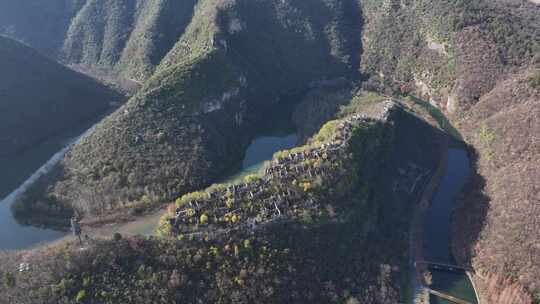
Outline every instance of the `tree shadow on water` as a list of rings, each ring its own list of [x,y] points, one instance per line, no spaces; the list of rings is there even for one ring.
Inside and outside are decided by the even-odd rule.
[[[479,156],[477,151],[472,146],[467,146],[471,163],[471,176],[457,200],[457,205],[453,215],[453,251],[455,256],[459,263],[472,267],[472,260],[476,244],[480,240],[481,234],[486,224],[486,219],[490,204],[490,197],[485,194],[486,179],[478,173],[478,166]]]

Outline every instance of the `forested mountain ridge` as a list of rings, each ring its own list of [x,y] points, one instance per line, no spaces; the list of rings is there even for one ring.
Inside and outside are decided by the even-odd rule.
[[[371,88],[417,95],[445,110],[464,138],[478,154],[475,163],[477,171],[461,201],[461,205],[455,214],[454,251],[462,262],[471,264],[479,274],[477,281],[481,299],[487,303],[527,303],[540,297],[540,286],[536,283],[540,273],[540,252],[537,241],[540,237],[532,228],[538,226],[539,210],[538,188],[534,185],[540,178],[540,167],[538,161],[540,149],[536,134],[540,131],[539,113],[540,109],[540,95],[538,81],[540,74],[540,7],[532,1],[387,1],[382,5],[377,1],[362,1],[365,22],[364,33],[364,51],[362,55],[362,70],[371,76],[366,85]],[[522,295],[521,285],[526,287],[533,297]]]
[[[111,105],[122,101],[122,96],[103,85],[84,75],[72,71],[54,61],[43,56],[29,47],[0,35],[0,142],[2,146],[0,157],[8,158],[24,151],[59,133],[64,132],[66,128],[71,128],[82,125],[111,109]]]
[[[146,1],[120,0],[66,0],[49,2],[31,0],[27,1],[4,1],[0,5],[0,32],[23,41],[47,55],[70,66],[124,88],[132,90],[133,83],[143,82],[151,75],[161,60],[182,34],[192,15],[196,1],[180,1],[158,0]]]
[[[377,102],[366,102],[359,96],[349,103],[349,107],[329,122],[304,146],[275,154],[271,164],[286,164],[291,174],[283,175],[268,171],[257,177],[246,177],[246,184],[260,184],[260,191],[273,195],[279,213],[273,208],[264,213],[263,193],[249,199],[249,191],[238,191],[243,201],[233,201],[210,193],[228,193],[227,185],[216,185],[206,190],[181,197],[163,220],[167,222],[177,205],[187,207],[189,199],[197,199],[204,207],[205,213],[191,215],[190,225],[181,228],[191,230],[197,235],[170,235],[166,232],[171,226],[163,227],[165,234],[157,238],[129,237],[116,236],[114,240],[93,240],[82,250],[72,243],[13,254],[0,254],[0,291],[8,301],[23,303],[73,303],[144,303],[157,301],[179,303],[282,303],[396,303],[405,297],[404,269],[408,266],[407,248],[409,244],[406,232],[421,191],[415,181],[428,178],[426,173],[435,170],[445,133],[422,119],[433,120],[426,111],[407,102],[393,101],[383,97]],[[31,266],[27,271],[18,273],[10,270],[22,259]],[[231,214],[219,215],[225,207]],[[217,225],[229,227],[229,231],[222,231]],[[250,227],[256,217],[257,229]],[[382,190],[393,184],[392,191]],[[294,162],[286,162],[293,155]]]
[[[278,105],[283,95],[323,83],[327,80],[356,75],[358,66],[358,56],[348,55],[359,52],[360,43],[349,30],[355,19],[349,1],[316,2],[308,4],[267,1],[211,1],[199,2],[185,32],[140,91],[124,106],[103,121],[92,134],[74,147],[60,164],[62,175],[55,179],[47,191],[47,197],[54,204],[69,205],[87,214],[101,214],[141,200],[144,195],[155,201],[170,200],[183,193],[195,190],[221,176],[237,162],[253,133],[246,130],[254,130],[264,111]],[[81,192],[100,199],[101,207],[88,203],[94,199]]]
[[[539,301],[540,253],[537,226],[540,217],[537,182],[540,178],[538,135],[540,131],[540,6],[529,0],[463,0],[317,0],[308,2],[268,0],[203,0],[179,3],[175,1],[143,1],[71,0],[51,2],[29,0],[0,2],[0,31],[25,42],[51,57],[97,76],[105,75],[114,82],[141,82],[141,90],[123,107],[99,124],[93,134],[73,148],[54,174],[45,178],[31,194],[53,206],[67,207],[88,215],[129,212],[131,207],[151,204],[151,208],[209,184],[237,163],[258,125],[269,109],[283,109],[284,104],[298,104],[295,113],[304,140],[350,100],[358,88],[398,95],[411,95],[423,98],[447,114],[462,137],[476,154],[474,175],[455,215],[455,252],[461,262],[470,264],[479,274],[476,278],[483,302],[528,303]],[[33,197],[27,197],[27,208],[35,208]],[[336,91],[330,84],[347,83]],[[140,276],[153,281],[144,268]]]

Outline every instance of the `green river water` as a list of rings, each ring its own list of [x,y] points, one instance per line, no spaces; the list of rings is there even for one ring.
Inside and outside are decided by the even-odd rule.
[[[424,224],[424,245],[423,252],[425,261],[448,264],[456,264],[451,248],[451,235],[452,213],[454,209],[457,196],[463,188],[471,173],[470,161],[466,150],[457,148],[451,148],[448,152],[448,161],[445,174],[432,200],[431,206],[426,214]],[[437,290],[472,303],[477,303],[476,296],[472,285],[465,272],[450,272],[431,270],[433,279],[433,284],[430,288]],[[431,295],[430,303],[434,304],[453,303]]]
[[[23,225],[14,218],[10,208],[18,196],[41,174],[46,172],[51,168],[62,158],[70,143],[76,140],[53,139],[10,161],[0,162],[3,169],[0,173],[0,197],[4,198],[0,202],[0,250],[17,250],[29,248],[55,241],[65,236],[67,232],[54,231],[54,230]],[[240,171],[220,182],[226,183],[235,182],[242,179],[245,175],[256,173],[265,161],[271,159],[275,152],[295,147],[297,143],[297,137],[294,133],[284,134],[282,130],[278,133],[266,135],[256,138],[247,149]],[[120,227],[111,228],[113,233],[118,232],[130,234],[149,235],[153,234],[157,226],[161,213],[156,213]]]

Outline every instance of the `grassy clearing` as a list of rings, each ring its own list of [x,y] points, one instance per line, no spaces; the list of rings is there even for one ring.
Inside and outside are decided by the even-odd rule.
[[[529,82],[530,86],[536,89],[540,89],[540,68],[538,68],[529,79]]]
[[[361,112],[364,109],[369,106],[383,101],[389,98],[374,92],[367,92],[354,96],[351,101],[348,105],[342,107],[340,111],[340,115],[343,116],[349,115],[353,113]]]
[[[493,147],[493,143],[495,139],[495,134],[493,130],[485,123],[487,122],[483,122],[480,127],[479,134],[478,134],[480,142],[482,146],[482,155],[489,163],[493,158],[494,154]]]
[[[428,112],[430,116],[436,120],[440,128],[441,128],[450,135],[456,139],[462,141],[463,139],[462,135],[459,132],[452,124],[446,116],[441,110],[427,102],[413,96],[409,96],[406,98],[415,105],[420,107],[424,110]]]

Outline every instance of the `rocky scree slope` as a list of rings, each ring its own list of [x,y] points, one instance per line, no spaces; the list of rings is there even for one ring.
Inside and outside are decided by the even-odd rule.
[[[276,106],[283,94],[295,92],[344,75],[354,76],[358,65],[359,42],[351,25],[355,6],[349,1],[318,1],[308,4],[273,1],[201,1],[196,6],[193,14],[182,35],[163,59],[153,75],[128,103],[97,126],[96,131],[72,149],[54,174],[44,178],[35,192],[46,192],[45,200],[54,206],[69,206],[84,214],[101,214],[120,209],[126,211],[134,204],[161,202],[200,188],[221,176],[241,159],[244,149],[254,134],[248,130],[255,129],[265,110]],[[29,200],[34,201],[32,193]]]
[[[539,237],[532,227],[537,227],[540,216],[537,181],[540,173],[537,159],[540,151],[537,136],[539,130],[538,113],[540,102],[537,83],[540,48],[540,7],[528,1],[385,1],[384,6],[375,1],[362,1],[365,23],[362,69],[371,78],[365,85],[372,88],[419,96],[447,111],[458,129],[477,155],[475,165],[478,173],[473,179],[456,215],[455,252],[462,262],[471,264],[481,276],[477,277],[477,284],[482,291],[481,300],[491,303],[529,303],[540,300],[539,286],[535,278],[540,277],[540,256]]]
[[[328,122],[307,145],[288,151],[278,152],[260,177],[250,176],[244,185],[211,187],[205,192],[187,194],[170,208],[171,215],[164,217],[162,233],[169,237],[148,239],[134,238],[94,241],[81,251],[72,244],[29,252],[0,255],[0,291],[8,301],[23,303],[69,303],[76,299],[80,302],[118,303],[167,302],[274,303],[278,302],[299,303],[395,303],[399,301],[401,277],[406,277],[409,220],[421,191],[421,185],[436,168],[444,134],[415,115],[406,104],[387,101],[370,105],[364,113],[340,114],[338,119]],[[18,272],[10,267],[23,261],[30,265],[28,272]],[[177,223],[186,222],[172,230],[171,218]]]
[[[123,96],[100,84],[86,76],[72,71],[38,53],[25,45],[0,35],[0,141],[2,148],[0,152],[0,158],[8,160],[12,157],[32,147],[53,136],[63,132],[67,129],[82,125],[104,113],[111,108],[111,103],[121,102]]]

